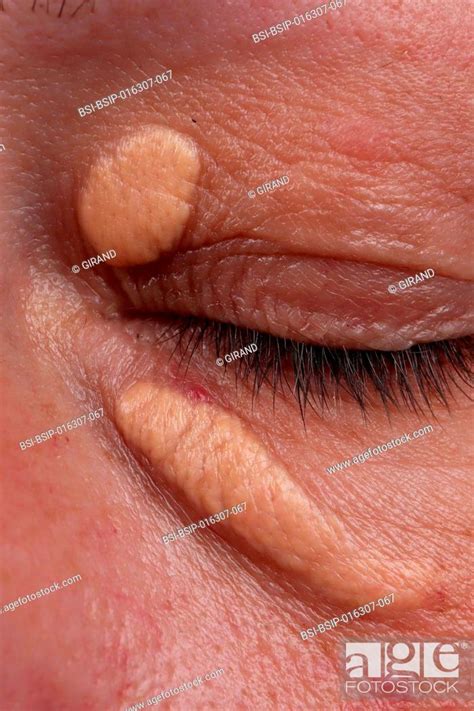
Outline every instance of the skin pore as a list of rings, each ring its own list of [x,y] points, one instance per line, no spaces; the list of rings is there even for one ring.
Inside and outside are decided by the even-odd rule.
[[[1,119],[2,253],[5,274],[3,412],[4,447],[1,604],[79,572],[81,582],[1,616],[1,694],[7,709],[121,709],[220,666],[224,676],[163,703],[165,708],[359,709],[341,697],[341,659],[344,639],[463,639],[469,637],[470,403],[461,393],[420,412],[373,403],[365,418],[347,394],[331,395],[324,415],[309,413],[304,427],[296,401],[264,387],[253,400],[251,383],[235,385],[233,366],[217,368],[212,348],[197,349],[186,371],[173,341],[160,342],[170,311],[208,316],[312,341],[329,333],[335,345],[393,348],[390,333],[423,342],[467,332],[469,277],[469,115],[465,89],[469,42],[465,3],[348,3],[340,12],[254,46],[251,34],[306,9],[291,3],[106,2],[71,21],[13,10],[0,15],[4,99]],[[304,643],[298,632],[393,591],[394,604]],[[82,118],[76,108],[173,67],[172,81]],[[348,470],[328,474],[326,467],[431,423],[433,432]],[[166,546],[161,536],[244,499],[249,511]],[[22,451],[17,443],[101,407],[105,417]],[[296,491],[297,503],[269,514],[268,486]],[[429,267],[437,277],[393,296],[386,287]],[[281,175],[289,175],[288,187],[249,200],[248,191]],[[112,248],[118,253],[113,262],[73,273],[71,267]],[[121,159],[124,184],[109,182],[103,170]],[[363,708],[392,709],[391,699],[366,700]],[[148,263],[166,249],[162,276]],[[314,306],[320,319],[307,324],[306,313]],[[315,539],[298,537],[312,527]],[[147,312],[129,315],[127,305]],[[143,153],[143,135],[152,141]],[[137,193],[128,189],[131,174]]]

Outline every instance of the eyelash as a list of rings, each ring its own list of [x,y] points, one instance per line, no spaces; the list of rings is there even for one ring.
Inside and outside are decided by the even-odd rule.
[[[420,413],[426,408],[431,412],[435,400],[449,409],[448,396],[453,396],[452,385],[469,397],[459,383],[472,387],[472,371],[470,366],[472,354],[472,338],[468,337],[425,344],[419,344],[403,351],[379,351],[338,349],[301,343],[229,324],[191,317],[174,319],[159,340],[159,344],[174,339],[176,343],[173,353],[180,353],[179,367],[186,361],[186,369],[199,348],[206,346],[214,350],[216,359],[255,343],[257,351],[232,362],[236,378],[247,382],[253,378],[252,399],[256,398],[264,382],[272,388],[274,405],[276,393],[289,390],[297,401],[304,422],[308,406],[320,415],[329,408],[329,401],[344,392],[356,401],[364,415],[372,402],[371,392],[375,392],[387,412],[390,405]]]

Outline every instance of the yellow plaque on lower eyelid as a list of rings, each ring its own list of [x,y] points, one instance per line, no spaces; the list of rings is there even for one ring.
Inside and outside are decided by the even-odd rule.
[[[91,167],[85,183],[78,195],[77,206],[78,221],[83,234],[89,245],[99,253],[113,249],[118,253],[113,266],[130,266],[148,263],[157,259],[161,253],[173,250],[179,243],[191,213],[196,186],[200,171],[199,152],[194,142],[186,136],[167,127],[151,126],[139,130],[121,139],[111,151],[98,157]]]
[[[213,515],[246,501],[246,511],[231,516],[221,525],[221,531],[228,529],[248,545],[289,573],[303,581],[315,592],[337,604],[352,607],[376,600],[391,592],[395,592],[397,608],[411,609],[420,605],[426,589],[432,585],[432,572],[422,561],[379,559],[372,551],[358,548],[354,541],[354,535],[337,515],[309,497],[280,462],[268,451],[253,432],[243,424],[240,418],[212,403],[192,401],[175,389],[146,382],[139,382],[128,389],[117,402],[115,415],[118,427],[129,444],[136,448],[150,460],[157,477],[163,477],[186,497],[191,504],[205,516]]]

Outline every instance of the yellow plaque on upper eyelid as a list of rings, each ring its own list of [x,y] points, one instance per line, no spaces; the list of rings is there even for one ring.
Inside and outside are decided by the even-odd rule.
[[[179,243],[191,213],[194,194],[200,171],[200,161],[197,146],[190,138],[167,127],[154,126],[141,129],[123,138],[107,153],[99,156],[92,165],[84,185],[78,194],[77,217],[83,234],[89,245],[99,253],[113,249],[118,253],[113,266],[130,266],[148,263],[157,259],[161,253],[173,250]]]

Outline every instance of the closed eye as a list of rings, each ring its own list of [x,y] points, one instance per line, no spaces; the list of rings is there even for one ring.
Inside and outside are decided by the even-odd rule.
[[[271,387],[274,401],[277,393],[295,398],[304,422],[308,408],[321,415],[345,395],[356,402],[364,414],[379,403],[389,412],[390,407],[421,413],[438,403],[448,408],[458,393],[468,397],[468,389],[473,385],[472,370],[473,338],[469,337],[419,344],[402,351],[352,350],[307,344],[231,324],[192,317],[171,316],[167,327],[157,341],[157,346],[169,341],[174,343],[173,357],[178,359],[180,368],[187,370],[192,359],[200,353],[214,369],[217,358],[221,359],[224,372],[234,370],[236,382],[250,382],[254,399],[263,387]]]
[[[217,358],[225,359],[222,372],[234,372],[236,380],[251,384],[254,399],[263,387],[272,388],[274,404],[278,393],[295,397],[303,420],[309,408],[321,414],[343,398],[354,399],[364,413],[380,404],[385,408],[406,408],[414,412],[431,411],[435,403],[448,407],[457,393],[467,395],[467,388],[472,386],[472,351],[470,298],[472,285],[466,281],[437,277],[405,294],[392,295],[386,287],[401,277],[393,268],[297,255],[281,255],[255,240],[237,240],[166,257],[148,266],[113,270],[124,296],[124,315],[157,317],[160,324],[169,323],[157,331],[158,344],[171,340],[174,344],[174,355],[186,368],[197,354],[214,370]],[[250,353],[244,350],[251,344],[256,344]],[[228,355],[243,351],[242,357]]]

